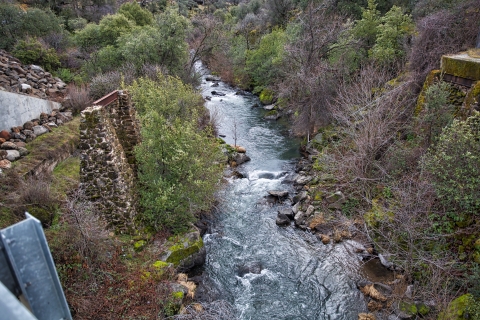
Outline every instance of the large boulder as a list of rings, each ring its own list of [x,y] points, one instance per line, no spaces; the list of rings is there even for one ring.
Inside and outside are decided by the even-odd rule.
[[[311,181],[313,178],[312,176],[304,175],[298,175],[295,180],[294,183],[294,184],[299,185],[304,185]]]
[[[34,125],[35,126],[32,121],[28,121],[23,124],[23,129],[28,130],[33,130]]]
[[[278,120],[281,116],[281,114],[276,110],[270,110],[264,117],[264,119],[269,120]]]
[[[222,92],[218,91],[211,91],[211,94],[215,96],[225,96],[226,94]]]
[[[22,147],[19,147],[18,151],[21,157],[23,157],[29,154],[29,152],[26,148]]]
[[[307,191],[302,191],[298,193],[292,198],[292,202],[295,204],[306,199],[308,195]]]
[[[238,165],[242,164],[251,160],[245,153],[242,153],[234,152],[232,156],[232,160]]]
[[[177,236],[171,239],[166,253],[162,256],[162,260],[168,263],[172,263],[175,267],[182,272],[185,272],[197,266],[203,265],[205,262],[206,253],[202,239],[198,230],[196,230],[180,236]]]
[[[205,80],[208,81],[216,82],[221,81],[221,78],[217,76],[212,75],[208,75]]]

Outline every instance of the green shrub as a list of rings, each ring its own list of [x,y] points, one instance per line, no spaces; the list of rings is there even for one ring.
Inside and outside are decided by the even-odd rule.
[[[73,81],[75,76],[70,70],[71,69],[63,68],[58,68],[54,73],[55,76],[60,78],[61,79],[66,83],[69,83]]]
[[[423,169],[430,174],[438,197],[446,208],[457,213],[456,218],[460,220],[469,219],[472,215],[479,215],[480,205],[480,149],[478,146],[480,138],[480,114],[476,113],[465,121],[455,120],[452,125],[444,129],[436,145],[430,148],[423,160]]]
[[[247,51],[246,69],[255,87],[260,87],[267,86],[272,83],[278,72],[280,64],[282,60],[284,51],[284,47],[287,38],[284,31],[280,29],[275,29],[270,33],[263,36],[257,49]]]
[[[50,11],[46,11],[36,8],[24,10],[17,5],[2,3],[0,5],[0,20],[1,24],[0,33],[0,48],[8,50],[12,49],[16,41],[23,39],[28,36],[33,37],[41,37],[54,32],[60,32],[62,29],[62,22]]]
[[[422,135],[428,145],[432,142],[436,142],[441,133],[442,129],[453,121],[454,106],[449,103],[450,87],[448,83],[442,81],[430,86],[425,93],[425,101],[422,112],[419,115],[418,120],[422,131]]]
[[[139,166],[139,177],[141,184],[140,193],[143,209],[143,220],[149,225],[157,229],[166,227],[177,233],[188,228],[190,223],[195,220],[195,215],[203,210],[209,210],[214,200],[213,194],[219,182],[223,169],[221,152],[216,140],[209,136],[209,132],[198,129],[198,120],[205,111],[203,105],[201,96],[194,92],[192,88],[184,84],[177,78],[159,74],[159,80],[156,82],[149,79],[141,79],[137,81],[129,88],[138,111],[141,127],[142,143],[136,147],[136,156]]]
[[[403,13],[401,7],[393,6],[390,11],[385,14],[381,19],[382,24],[377,27],[378,32],[375,44],[369,52],[369,54],[372,58],[380,63],[385,64],[393,63],[397,59],[403,58],[405,54],[404,43],[404,39],[409,35],[413,33],[414,25],[410,16]]]
[[[153,14],[147,10],[142,8],[137,2],[128,2],[121,5],[118,11],[118,13],[122,14],[130,20],[134,22],[138,26],[143,26],[152,24],[153,20]]]
[[[37,64],[43,67],[48,71],[52,72],[60,66],[59,58],[55,50],[51,48],[49,49],[45,48],[37,39],[29,38],[25,40],[20,40],[15,46],[12,53],[25,64]]]

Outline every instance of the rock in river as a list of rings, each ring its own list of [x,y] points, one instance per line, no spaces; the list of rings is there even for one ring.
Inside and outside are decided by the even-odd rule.
[[[282,213],[278,213],[276,220],[276,224],[279,226],[289,226],[290,224],[290,220],[286,215]]]
[[[268,191],[269,194],[276,197],[280,198],[284,198],[284,197],[288,196],[288,191],[283,191],[272,190]]]

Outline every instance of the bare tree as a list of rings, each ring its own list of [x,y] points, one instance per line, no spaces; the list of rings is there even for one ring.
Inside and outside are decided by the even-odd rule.
[[[298,39],[286,46],[287,57],[282,72],[284,81],[277,85],[279,95],[289,101],[289,107],[296,111],[294,130],[297,134],[308,136],[317,130],[319,125],[327,123],[329,118],[328,101],[334,95],[336,88],[336,71],[332,69],[327,60],[331,48],[331,44],[335,43],[344,27],[341,17],[327,14],[324,8],[311,5],[298,18],[297,22],[301,30]]]
[[[232,129],[232,134],[234,141],[234,148],[238,147],[237,146],[238,132],[238,122],[236,118],[234,118],[233,121],[231,129]]]
[[[337,172],[339,180],[346,182],[350,181],[356,185],[355,189],[360,189],[366,198],[370,199],[369,189],[388,175],[381,161],[385,153],[409,118],[411,107],[416,99],[411,93],[412,82],[408,81],[392,87],[383,87],[390,74],[384,70],[369,66],[362,69],[357,77],[350,81],[340,85],[337,98],[331,101],[330,108],[333,117],[340,126],[345,139],[343,144],[337,146]]]
[[[480,23],[480,11],[478,10],[479,0],[472,0],[458,5],[455,9],[440,11],[425,17],[417,23],[417,35],[413,40],[413,44],[409,59],[409,68],[417,73],[417,80],[423,82],[427,74],[433,69],[439,68],[441,55],[455,53],[475,46],[475,40],[478,34]]]
[[[192,20],[192,24],[194,28],[188,40],[191,50],[190,62],[189,67],[189,72],[192,73],[195,63],[202,59],[204,59],[212,53],[220,44],[219,40],[220,36],[220,29],[218,28],[219,20],[212,15],[197,15]]]

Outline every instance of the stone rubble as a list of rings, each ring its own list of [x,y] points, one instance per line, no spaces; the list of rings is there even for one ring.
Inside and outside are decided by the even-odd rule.
[[[66,89],[67,85],[59,78],[53,77],[51,73],[45,71],[40,66],[32,65],[22,65],[18,59],[10,55],[5,50],[0,50],[0,90],[21,94],[28,95],[57,102],[61,102],[66,95]]]
[[[19,159],[28,155],[29,151],[25,148],[27,143],[33,140],[37,137],[46,133],[51,132],[53,127],[57,127],[73,119],[72,112],[61,112],[57,109],[54,109],[50,115],[44,113],[40,114],[39,118],[25,122],[23,126],[19,126],[11,128],[11,131],[4,130],[0,132],[0,169],[7,169],[11,167],[11,163]]]

